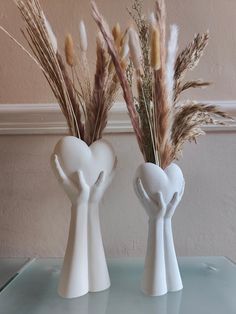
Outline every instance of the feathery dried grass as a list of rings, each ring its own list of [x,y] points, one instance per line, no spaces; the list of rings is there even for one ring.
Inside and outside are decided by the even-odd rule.
[[[96,51],[97,57],[96,70],[95,75],[93,92],[91,104],[88,108],[89,108],[88,115],[88,122],[89,126],[94,126],[90,131],[88,142],[93,142],[94,138],[101,137],[100,131],[100,127],[103,126],[98,122],[102,120],[105,122],[107,119],[103,117],[106,108],[105,93],[105,86],[107,74],[107,57],[106,52],[104,48],[99,40],[97,40],[97,53]]]
[[[20,1],[16,1],[18,8],[25,23],[25,30],[21,30],[23,35],[28,43],[36,60],[40,64],[40,68],[43,69],[43,73],[61,107],[62,111],[66,118],[71,134],[80,137],[83,135],[83,126],[77,121],[73,110],[73,106],[76,106],[77,102],[74,96],[72,89],[68,89],[68,85],[70,84],[68,75],[65,69],[61,67],[61,57],[57,50],[56,51],[55,39],[52,34],[52,30],[48,31],[48,24],[45,23],[46,19],[38,1],[37,0],[25,1],[27,2]]]
[[[86,54],[88,46],[85,25],[81,20],[79,28],[80,38],[80,43],[79,58],[76,54],[72,37],[68,34],[65,40],[65,55],[66,61],[70,68],[71,74],[68,73],[66,64],[63,59],[58,50],[57,40],[49,23],[46,18],[38,0],[14,0],[17,6],[22,18],[25,23],[25,28],[21,30],[23,35],[29,46],[32,52],[31,53],[1,26],[1,29],[30,56],[42,71],[56,98],[66,119],[71,134],[87,142],[88,145],[102,137],[102,133],[107,123],[107,118],[108,112],[114,102],[118,89],[118,82],[115,73],[108,73],[108,55],[104,45],[100,42],[97,46],[97,62],[93,88],[90,77],[90,73]]]
[[[141,74],[143,73],[142,64],[142,51],[140,45],[138,36],[135,30],[131,28],[129,30],[129,45],[130,57],[134,66],[134,68],[139,76]]]
[[[119,23],[118,23],[113,27],[112,32],[112,34],[116,45],[119,49],[121,42],[122,38],[122,34],[121,29]]]
[[[150,23],[143,14],[143,5],[141,1],[134,1],[131,10],[127,9],[129,14],[134,21],[136,25],[141,48],[142,52],[142,77],[137,80],[138,97],[133,96],[135,102],[136,108],[139,118],[140,127],[142,130],[143,136],[142,147],[143,155],[145,160],[155,163],[158,163],[158,159],[156,150],[155,137],[151,121],[153,113],[152,103],[152,73],[150,65],[150,51],[149,47],[150,39]],[[128,68],[127,74],[127,78],[131,87],[133,84],[133,66],[132,61]]]
[[[150,56],[151,62],[150,60],[151,66],[155,71],[159,70],[161,66],[160,49],[160,35],[159,31],[157,27],[154,27],[151,32],[151,47],[150,52],[151,58]]]
[[[132,93],[131,88],[125,74],[125,71],[122,66],[120,57],[117,49],[115,45],[114,40],[105,21],[99,12],[96,5],[94,1],[91,2],[92,8],[92,13],[95,20],[107,44],[109,53],[110,54],[116,70],[116,72],[123,90],[123,95],[127,105],[128,110],[134,130],[136,134],[139,146],[142,152],[143,149],[142,146],[143,137],[142,136],[142,132],[139,125],[139,119],[135,108],[134,101]]]
[[[190,89],[191,88],[202,88],[210,86],[212,84],[209,82],[204,82],[201,80],[197,80],[195,81],[189,81],[184,83],[183,85],[179,86],[179,91],[177,92],[181,93],[186,90]]]
[[[209,33],[207,32],[203,34],[197,34],[194,38],[192,42],[181,52],[177,58],[175,66],[175,76],[174,99],[176,103],[182,91],[182,87],[181,86],[184,78],[186,74],[189,70],[193,70],[198,64],[201,58],[208,43],[209,39]],[[197,87],[196,83],[194,87]]]
[[[186,141],[196,141],[197,137],[205,133],[201,129],[202,124],[225,124],[224,119],[231,119],[231,117],[226,113],[217,108],[216,106],[198,103],[192,101],[188,101],[187,103],[179,107],[176,112],[172,128],[172,140],[174,149],[173,152],[173,158],[177,160],[182,150],[183,146]],[[218,118],[222,118],[219,121]]]
[[[165,168],[174,160],[178,158],[182,151],[185,141],[196,141],[197,137],[203,134],[202,124],[221,124],[225,122],[221,120],[230,118],[227,114],[221,111],[215,106],[202,104],[191,101],[181,105],[177,104],[180,94],[184,91],[190,88],[207,87],[210,83],[199,80],[184,82],[185,75],[189,70],[193,70],[197,65],[201,57],[208,42],[209,35],[206,33],[202,35],[198,34],[190,44],[176,58],[178,31],[177,27],[172,27],[172,31],[168,47],[170,57],[167,61],[166,34],[166,17],[165,4],[164,0],[156,0],[155,13],[151,15],[150,21],[148,21],[142,11],[142,4],[141,0],[134,0],[131,10],[128,10],[136,25],[141,48],[142,56],[137,58],[136,52],[138,44],[134,43],[135,38],[132,32],[130,49],[132,54],[131,62],[125,72],[122,68],[121,63],[117,48],[111,35],[108,27],[102,16],[99,12],[94,2],[92,2],[92,6],[93,16],[104,37],[121,85],[133,127],[142,153],[145,161],[158,164],[160,167]],[[139,95],[135,96],[131,88],[134,82],[133,77],[133,69],[135,69],[137,94]],[[152,36],[152,30],[157,28],[161,36]],[[157,54],[160,50],[160,58]],[[168,66],[168,78],[167,75],[167,64]]]

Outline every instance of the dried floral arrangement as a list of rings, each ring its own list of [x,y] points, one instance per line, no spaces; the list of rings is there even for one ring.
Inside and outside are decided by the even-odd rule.
[[[207,45],[209,37],[208,32],[196,35],[193,40],[181,53],[177,55],[178,45],[178,29],[176,25],[170,26],[170,39],[166,46],[166,12],[164,0],[157,0],[155,4],[155,11],[147,19],[143,13],[141,0],[134,0],[132,8],[129,12],[137,28],[130,27],[127,33],[127,40],[129,44],[130,58],[131,62],[125,71],[122,67],[120,58],[107,24],[97,8],[96,4],[92,1],[92,10],[94,18],[105,39],[123,90],[123,94],[140,149],[146,162],[155,163],[164,169],[174,160],[179,158],[183,148],[183,144],[187,141],[196,141],[197,137],[203,134],[202,124],[224,124],[224,118],[231,119],[228,115],[213,105],[208,105],[192,101],[179,103],[181,93],[191,88],[204,87],[210,84],[201,80],[191,81],[185,81],[186,73],[196,67]],[[134,90],[135,85],[136,95]]]
[[[90,77],[90,71],[87,58],[88,42],[84,23],[81,21],[79,27],[79,35],[80,40],[77,53],[71,34],[67,35],[65,41],[65,62],[58,49],[57,39],[42,9],[38,0],[14,0],[25,23],[25,27],[21,31],[31,50],[29,51],[1,26],[1,29],[33,59],[42,71],[55,96],[66,119],[71,135],[75,136],[83,140],[89,145],[102,137],[102,133],[107,124],[108,112],[117,96],[119,86],[119,82],[110,56],[107,51],[106,45],[102,35],[98,32],[96,44],[96,69],[93,83]],[[122,39],[123,35],[118,24],[113,28],[114,39],[124,71],[125,69],[127,52],[124,48]]]

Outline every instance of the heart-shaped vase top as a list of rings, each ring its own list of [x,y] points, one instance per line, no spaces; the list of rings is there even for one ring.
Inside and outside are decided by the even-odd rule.
[[[157,165],[152,163],[142,163],[138,168],[136,172],[134,180],[134,184],[136,184],[138,178],[140,178],[142,182],[143,186],[145,190],[153,199],[158,201],[157,196],[156,198],[158,192],[161,192],[166,203],[169,204],[173,197],[175,192],[181,192],[183,185],[184,179],[183,174],[180,168],[176,164],[172,163],[164,170]]]
[[[91,186],[95,183],[99,175],[103,170],[106,176],[112,172],[116,157],[113,149],[111,145],[106,141],[102,139],[97,141],[93,143],[89,146],[83,141],[73,136],[66,136],[57,143],[55,147],[54,152],[58,157],[60,164],[64,171],[67,176],[74,182],[76,182],[75,179],[76,172],[80,170],[83,172],[85,179],[88,185]]]

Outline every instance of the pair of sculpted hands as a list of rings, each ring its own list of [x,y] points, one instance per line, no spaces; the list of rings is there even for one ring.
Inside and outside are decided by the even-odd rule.
[[[183,195],[185,186],[185,182],[183,180],[183,184],[180,192],[175,192],[172,199],[171,200],[168,205],[164,200],[163,195],[160,191],[155,194],[155,198],[152,196],[146,191],[140,178],[138,178],[135,184],[136,192],[138,196],[146,211],[146,212],[150,219],[171,219]]]
[[[82,204],[93,203],[98,203],[101,199],[105,191],[112,181],[114,176],[117,165],[117,159],[116,159],[111,173],[107,174],[103,171],[101,171],[95,183],[90,187],[87,183],[84,176],[83,172],[79,170],[75,174],[75,178],[74,182],[66,175],[61,165],[57,155],[55,154],[53,157],[54,166],[57,176],[65,191],[73,206],[77,207]]]
[[[164,199],[163,194],[160,192],[155,193],[154,195],[149,193],[145,189],[141,179],[137,178],[134,184],[137,195],[144,207],[149,219],[149,227],[147,251],[146,253],[144,273],[142,283],[143,292],[149,295],[157,295],[159,296],[165,294],[170,291],[180,291],[183,287],[175,251],[172,230],[171,219],[183,195],[185,184],[183,179],[181,190],[179,192],[175,192],[171,200],[167,203]]]
[[[57,155],[54,155],[54,163],[56,172],[58,178],[62,184],[66,193],[72,204],[72,205],[77,206],[80,204],[89,203],[98,203],[101,199],[105,191],[112,181],[114,177],[117,164],[117,159],[116,157],[112,172],[108,175],[103,172],[105,171],[101,171],[96,181],[92,187],[89,187],[85,179],[82,171],[77,171],[75,175],[76,181],[75,183],[67,176],[61,166]],[[136,179],[136,191],[138,196],[146,211],[149,218],[156,219],[160,218],[171,219],[183,195],[185,186],[185,182],[183,182],[182,188],[180,192],[175,192],[171,201],[167,205],[165,202],[163,196],[161,192],[157,192],[154,199],[144,188],[141,178]]]
[[[105,191],[110,184],[114,176],[117,163],[116,159],[113,168],[110,173],[100,172],[94,184],[90,185],[86,181],[83,171],[76,171],[73,175],[73,179],[67,176],[60,162],[59,157],[55,154],[52,160],[53,167],[56,175],[65,192],[72,204],[71,209],[71,217],[70,228],[60,281],[58,290],[60,295],[64,297],[71,298],[81,296],[89,292],[101,291],[107,289],[110,285],[109,274],[107,268],[100,227],[99,216],[99,203],[103,196]]]

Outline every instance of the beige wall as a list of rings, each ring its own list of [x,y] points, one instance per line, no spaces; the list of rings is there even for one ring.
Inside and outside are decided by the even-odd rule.
[[[69,217],[69,203],[50,170],[49,163],[50,153],[60,136],[2,136],[0,142],[0,256],[62,256],[65,248]],[[226,255],[236,260],[236,164],[235,160],[236,152],[235,133],[212,133],[201,139],[199,145],[187,145],[183,158],[180,163],[186,179],[186,190],[182,203],[175,216],[174,223],[177,251],[180,255]],[[236,2],[215,0],[168,0],[169,22],[176,22],[180,27],[181,38],[180,43],[181,47],[192,38],[193,33],[203,31],[209,28],[211,32],[211,40],[208,50],[199,67],[194,73],[194,77],[202,77],[216,83],[213,87],[200,93],[193,91],[192,95],[202,99],[228,100],[235,99],[236,37],[233,32],[236,28]],[[132,177],[136,167],[142,160],[133,134],[114,134],[107,137],[113,144],[117,152],[119,161],[117,176],[105,197],[102,206],[101,215],[105,247],[109,256],[143,255],[145,250],[146,232],[146,217],[132,190]],[[35,65],[1,33],[0,36],[0,103],[24,103],[53,102],[54,98]],[[61,34],[59,46],[63,47],[63,37],[69,30],[77,37],[76,28],[81,17],[89,21],[89,29],[90,39],[94,26],[89,15],[89,1],[69,0],[42,0],[42,3],[57,34]],[[99,0],[98,3],[110,23],[114,23],[118,20],[128,25],[129,19],[125,11],[128,1]],[[18,27],[20,21],[12,1],[0,0],[1,22],[14,34],[19,35]],[[152,9],[152,1],[145,1],[146,10]]]
[[[194,73],[195,78],[199,77],[214,82],[214,86],[201,92],[193,91],[191,95],[197,96],[201,99],[219,100],[236,99],[235,91],[236,79],[236,38],[235,34],[236,24],[235,14],[236,10],[236,1],[223,0],[167,0],[168,20],[171,23],[177,23],[180,28],[180,47],[183,48],[186,43],[188,43],[196,32],[202,32],[208,29],[210,30],[211,38],[207,52],[198,68]],[[1,62],[0,67],[0,103],[50,102],[54,99],[41,74],[33,63],[16,47],[12,43],[5,35],[0,33],[0,58]],[[85,0],[40,0],[55,31],[58,36],[61,49],[63,49],[64,41],[64,37],[67,32],[72,32],[75,38],[79,35],[77,30],[79,21],[82,18],[87,21],[92,48],[94,45],[93,33],[95,29],[95,25],[90,15],[89,5],[89,1]],[[125,8],[130,5],[130,1],[98,0],[97,3],[111,25],[118,21],[122,21],[122,25],[127,25],[131,22]],[[21,23],[18,13],[13,1],[5,0],[0,0],[0,21],[11,32],[20,38],[19,27]],[[150,0],[144,0],[147,13],[152,9],[154,1]],[[91,52],[91,60],[93,55]]]
[[[1,170],[0,183],[0,256],[35,256],[61,256],[64,252],[68,229],[70,204],[53,175],[49,165],[49,160],[52,148],[61,136],[0,136],[0,143],[1,150],[0,159]],[[213,133],[200,140],[199,145],[187,145],[184,156],[180,164],[186,180],[186,190],[182,201],[174,217],[174,229],[178,254],[185,255],[226,255],[236,260],[236,173],[235,160],[236,152],[235,133],[217,134]],[[101,217],[103,234],[106,251],[109,256],[144,255],[147,226],[146,216],[134,194],[132,186],[132,180],[134,172],[141,159],[134,136],[130,135],[113,135],[107,137],[113,144],[116,150],[119,162],[116,176],[112,185],[107,192],[101,207]]]

